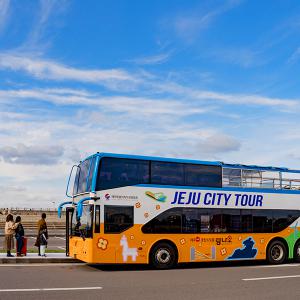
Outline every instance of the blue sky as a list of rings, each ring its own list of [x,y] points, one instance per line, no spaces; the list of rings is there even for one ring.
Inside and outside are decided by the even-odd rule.
[[[236,0],[214,1],[57,1],[30,1],[0,0],[0,183],[3,202],[0,206],[52,207],[62,200],[70,166],[90,154],[98,151],[222,161],[236,163],[282,166],[300,169],[299,93],[300,89],[300,1],[257,1]]]

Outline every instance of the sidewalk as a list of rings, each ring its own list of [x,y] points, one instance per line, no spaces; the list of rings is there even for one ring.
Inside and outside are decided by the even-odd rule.
[[[0,264],[16,264],[21,263],[19,264],[38,263],[79,263],[81,262],[73,258],[69,257],[66,256],[65,253],[46,253],[47,257],[41,257],[36,253],[28,253],[27,256],[19,257],[13,256],[15,257],[8,257],[7,258],[6,253],[0,253]],[[14,253],[11,254],[15,255]]]

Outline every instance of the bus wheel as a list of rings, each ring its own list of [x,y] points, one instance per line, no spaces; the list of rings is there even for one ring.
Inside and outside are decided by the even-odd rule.
[[[269,245],[267,253],[267,259],[269,263],[274,264],[280,264],[284,262],[286,260],[287,256],[287,251],[286,247],[281,241],[275,240]]]
[[[294,260],[299,263],[300,261],[300,241],[299,241],[295,244],[294,251]]]
[[[173,246],[172,246],[168,243],[163,242],[154,246],[150,254],[150,261],[153,266],[158,269],[168,269],[174,267],[177,263],[177,255],[175,250]]]

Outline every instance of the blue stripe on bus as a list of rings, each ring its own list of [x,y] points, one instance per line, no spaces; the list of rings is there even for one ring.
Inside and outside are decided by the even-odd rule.
[[[148,160],[156,161],[173,162],[183,163],[198,164],[212,165],[221,166],[222,164],[221,162],[215,161],[208,161],[190,160],[184,159],[168,158],[158,157],[148,156],[130,155],[124,154],[104,153],[98,153],[97,155],[101,157],[111,157],[127,159],[131,159]]]
[[[96,161],[93,172],[92,184],[91,191],[94,192],[96,191],[97,177],[98,173],[98,169],[100,162],[100,157],[98,156],[96,156]]]
[[[98,153],[91,155],[82,161],[83,162],[88,159],[96,155],[100,157],[111,157],[129,159],[149,160],[154,161],[175,162],[179,163],[198,164],[211,165],[220,166],[224,168],[242,169],[253,170],[271,171],[276,172],[299,173],[300,173],[300,170],[284,168],[285,167],[262,166],[253,165],[235,164],[230,164],[224,163],[220,161],[207,161],[195,160],[183,159],[169,158],[149,156],[144,156],[125,154],[121,154],[98,152]]]

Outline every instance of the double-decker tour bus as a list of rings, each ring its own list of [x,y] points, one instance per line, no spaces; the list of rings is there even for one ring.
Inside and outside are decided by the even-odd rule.
[[[63,206],[66,206],[67,242],[67,255],[89,263],[106,263],[113,264],[136,263],[140,264],[151,263],[157,268],[169,268],[184,262],[224,261],[265,259],[274,264],[284,263],[289,258],[300,262],[300,170],[252,165],[227,164],[220,162],[214,162],[102,153],[96,153],[72,168],[68,183],[70,187],[70,180],[73,170],[77,169],[70,201],[66,201],[59,206],[59,215]]]

